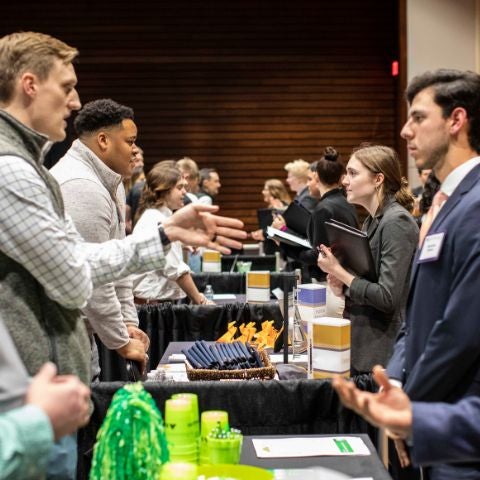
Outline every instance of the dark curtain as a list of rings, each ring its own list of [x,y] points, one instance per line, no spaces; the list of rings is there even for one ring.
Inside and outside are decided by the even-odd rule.
[[[246,273],[229,273],[223,272],[221,273],[200,273],[192,274],[192,277],[196,285],[200,292],[204,291],[207,284],[211,284],[215,293],[246,294]],[[291,291],[295,284],[295,275],[291,272],[279,272],[281,273],[272,272],[270,275],[270,289],[279,288],[283,290]]]
[[[237,257],[237,261],[248,261],[252,262],[251,270],[267,270],[273,272],[276,270],[276,259],[275,255],[261,255],[263,256],[255,255],[222,255],[221,260],[221,266],[222,272],[229,272],[236,257]]]

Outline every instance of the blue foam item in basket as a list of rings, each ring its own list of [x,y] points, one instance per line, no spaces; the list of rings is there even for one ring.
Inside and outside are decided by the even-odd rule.
[[[298,300],[299,303],[305,305],[322,305],[326,303],[326,287],[321,285],[315,284],[303,284],[299,285]]]

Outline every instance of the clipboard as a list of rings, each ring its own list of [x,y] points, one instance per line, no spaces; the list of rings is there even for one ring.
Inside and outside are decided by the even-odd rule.
[[[342,266],[353,273],[370,281],[376,281],[377,277],[376,268],[371,251],[367,234],[360,230],[335,220],[330,220],[324,222],[330,247]]]
[[[307,249],[312,249],[312,246],[308,240],[300,237],[289,232],[279,230],[272,227],[267,227],[267,234],[268,238],[277,240],[284,243],[297,247],[301,247]]]

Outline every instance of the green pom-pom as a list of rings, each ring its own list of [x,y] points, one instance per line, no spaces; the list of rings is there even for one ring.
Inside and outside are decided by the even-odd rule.
[[[97,435],[90,475],[90,480],[103,480],[107,479],[124,480],[158,480],[161,466],[168,461],[169,457],[165,435],[162,416],[150,394],[145,391],[141,382],[127,385],[117,391],[113,398],[104,421]]]

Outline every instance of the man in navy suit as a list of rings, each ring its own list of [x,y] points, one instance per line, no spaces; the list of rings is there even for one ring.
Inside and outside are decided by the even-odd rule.
[[[406,94],[409,105],[408,119],[400,134],[407,140],[409,153],[415,159],[417,168],[431,168],[441,183],[440,193],[434,198],[431,210],[424,222],[420,234],[421,241],[413,264],[406,319],[398,338],[388,371],[414,403],[425,402],[418,411],[426,411],[437,417],[447,406],[439,406],[437,402],[458,403],[451,414],[456,415],[460,412],[479,412],[477,399],[480,394],[480,295],[478,286],[480,272],[480,74],[455,70],[438,70],[415,77],[408,86]],[[435,480],[480,478],[480,462],[447,464],[451,461],[463,461],[466,457],[460,454],[452,459],[439,450],[426,462],[433,465],[426,470],[428,477]],[[468,434],[452,428],[448,443],[453,452],[462,450],[462,445],[469,439]],[[410,461],[404,442],[397,438],[396,443],[402,465],[408,465]],[[413,439],[412,458],[421,450],[426,437],[421,435]],[[353,404],[360,413],[370,397],[359,395],[360,406]],[[392,395],[402,396],[399,386],[389,387]],[[427,429],[432,423],[422,418],[421,424]],[[479,424],[480,417],[476,415],[471,421]],[[419,421],[417,416],[413,416],[413,425]],[[439,425],[439,431],[449,425]]]
[[[480,274],[480,77],[477,73],[452,70],[439,70],[434,72],[428,72],[413,79],[406,91],[409,107],[409,117],[400,134],[407,140],[409,152],[415,160],[418,168],[432,168],[441,183],[440,191],[444,201],[432,207],[428,232],[419,233],[422,240],[413,264],[406,319],[387,369],[391,377],[400,381],[412,401],[453,403],[469,396],[480,395],[480,298],[478,286]],[[430,469],[430,478],[480,478],[480,463],[464,465],[437,465]]]
[[[373,371],[375,379],[381,388],[381,393],[372,393],[359,390],[354,384],[339,377],[334,380],[333,384],[344,404],[366,418],[370,422],[376,426],[388,429],[393,437],[410,441],[412,446],[410,451],[413,463],[418,466],[457,462],[480,461],[480,396],[469,396],[454,404],[421,402],[411,402],[403,390],[393,387],[383,369],[377,366]]]

